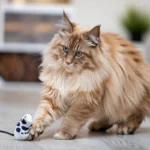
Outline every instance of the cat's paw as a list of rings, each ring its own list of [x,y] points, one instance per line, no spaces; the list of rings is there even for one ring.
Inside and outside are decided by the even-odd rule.
[[[97,121],[94,121],[90,123],[88,127],[90,131],[96,131],[103,132],[110,128],[112,126],[110,125],[103,125],[99,123],[101,122]]]
[[[134,126],[131,124],[120,124],[119,126],[118,124],[117,133],[118,134],[123,135],[134,134],[135,130],[136,130],[136,126]]]
[[[72,135],[64,131],[59,130],[56,134],[55,132],[54,139],[57,140],[70,140],[75,138],[76,136],[77,135],[72,136]]]
[[[34,138],[36,138],[41,134],[44,132],[44,127],[42,122],[36,122],[38,123],[34,123],[31,128],[29,134],[28,140],[34,140]]]
[[[94,121],[90,123],[88,127],[89,130],[92,131],[99,131],[99,130],[101,127],[99,122],[95,121]]]

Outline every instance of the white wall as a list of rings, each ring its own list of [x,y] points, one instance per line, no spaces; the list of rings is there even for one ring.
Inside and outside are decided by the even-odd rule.
[[[113,32],[121,34],[125,36],[126,34],[126,33],[120,24],[119,19],[126,11],[129,5],[130,6],[134,6],[138,8],[140,10],[142,9],[146,11],[150,14],[150,0],[73,0],[73,4],[74,4],[76,8],[76,12],[74,18],[73,16],[74,20],[75,21],[81,24],[91,26],[91,27],[97,25],[97,24],[101,24],[101,29],[102,31]]]

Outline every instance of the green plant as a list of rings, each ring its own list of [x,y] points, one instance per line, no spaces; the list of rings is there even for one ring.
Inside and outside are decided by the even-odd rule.
[[[132,7],[128,9],[126,16],[124,16],[121,20],[122,25],[128,30],[131,35],[132,39],[133,40],[140,41],[144,33],[148,31],[150,27],[150,19],[148,15],[144,12],[142,12]]]

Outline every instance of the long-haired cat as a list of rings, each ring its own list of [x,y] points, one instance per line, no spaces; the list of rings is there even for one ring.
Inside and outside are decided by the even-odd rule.
[[[89,125],[89,130],[103,131],[110,128],[114,124],[118,125],[117,134],[132,134],[138,128],[145,116],[150,115],[150,66],[143,58],[141,54],[130,42],[115,34],[100,34],[100,26],[96,26],[92,29],[86,28],[70,21],[64,12],[63,14],[63,22],[61,31],[56,34],[49,45],[48,49],[43,52],[43,56],[42,69],[40,75],[40,79],[43,83],[43,89],[41,93],[41,103],[35,115],[33,125],[30,132],[30,140],[44,132],[45,127],[49,126],[57,119],[64,116],[62,123],[60,128],[54,136],[55,139],[71,139],[75,138],[82,126],[92,117],[96,120]]]

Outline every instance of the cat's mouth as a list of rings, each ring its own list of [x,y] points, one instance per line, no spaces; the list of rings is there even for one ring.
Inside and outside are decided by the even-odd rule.
[[[74,64],[73,63],[69,64],[66,64],[66,62],[63,62],[63,66],[66,71],[69,72],[73,72],[74,70]]]
[[[79,68],[75,65],[78,65],[76,63],[72,63],[68,64],[64,61],[66,60],[61,59],[60,61],[59,59],[59,67],[64,69],[66,72],[71,73],[76,71],[74,70],[78,71],[75,69]]]

